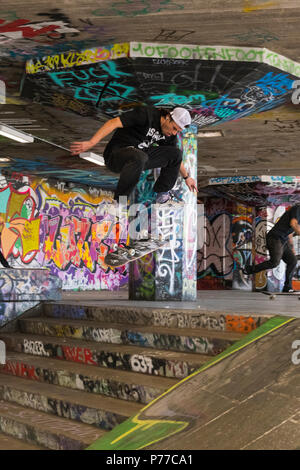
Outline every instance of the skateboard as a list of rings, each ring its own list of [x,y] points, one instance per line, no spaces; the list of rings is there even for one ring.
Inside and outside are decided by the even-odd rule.
[[[298,300],[300,300],[300,291],[295,291],[290,293],[288,292],[274,292],[262,291],[260,292],[266,295],[269,295],[270,300],[274,300],[275,299],[277,295],[281,295],[292,296],[298,295]]]
[[[161,239],[155,240],[157,239],[148,238],[135,241],[132,241],[128,244],[115,244],[111,246],[112,251],[107,254],[104,259],[105,264],[111,267],[115,268],[123,266],[128,263],[137,260],[146,255],[159,249],[169,246],[170,241],[165,240]]]

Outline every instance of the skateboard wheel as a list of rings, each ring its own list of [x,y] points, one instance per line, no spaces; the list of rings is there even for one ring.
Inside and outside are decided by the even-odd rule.
[[[128,250],[128,254],[131,256],[134,256],[135,254],[135,249],[132,248]]]
[[[114,251],[118,251],[118,245],[119,244],[115,243],[111,245],[111,249]]]
[[[270,300],[274,300],[276,297],[276,295],[270,295]]]

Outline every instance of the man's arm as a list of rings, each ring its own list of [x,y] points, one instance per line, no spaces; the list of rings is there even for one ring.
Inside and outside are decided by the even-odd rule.
[[[292,251],[294,254],[295,256],[296,254],[293,241],[293,234],[290,234],[288,237],[288,242]]]
[[[113,131],[118,128],[122,128],[123,125],[119,117],[107,121],[94,135],[89,141],[77,142],[72,142],[70,146],[70,150],[72,155],[77,155],[77,154],[85,152],[94,146]]]
[[[181,162],[180,171],[181,176],[184,178],[186,178],[185,181],[188,187],[191,192],[198,192],[196,181],[191,177],[189,175],[187,171],[184,166],[183,162]]]
[[[290,221],[290,225],[294,231],[297,235],[300,235],[300,225],[298,224],[298,220],[296,218],[292,218]]]

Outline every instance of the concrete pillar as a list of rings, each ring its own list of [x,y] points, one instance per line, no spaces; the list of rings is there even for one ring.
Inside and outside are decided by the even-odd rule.
[[[197,199],[196,195],[190,192],[183,179],[179,177],[173,189],[185,204],[176,204],[154,205],[154,194],[152,189],[158,172],[147,171],[143,173],[135,195],[135,202],[149,204],[148,215],[152,236],[161,234],[170,241],[168,247],[148,255],[134,263],[130,263],[129,296],[130,300],[151,300],[155,301],[168,300],[196,300],[197,294]],[[184,131],[178,139],[178,146],[183,150],[183,162],[192,177],[197,181],[197,140],[196,136],[197,126],[190,126],[190,128]]]

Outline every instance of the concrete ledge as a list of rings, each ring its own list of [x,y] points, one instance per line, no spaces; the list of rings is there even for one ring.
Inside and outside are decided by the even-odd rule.
[[[24,302],[0,302],[0,328],[4,327],[7,323],[11,322],[27,311],[38,305],[39,301],[26,301]]]
[[[48,269],[0,269],[0,300],[5,301],[21,302],[28,301],[55,300],[60,300],[61,294],[62,281],[57,277],[52,275]]]
[[[159,326],[167,328],[188,328],[192,329],[197,328],[204,328],[213,331],[222,331],[235,332],[247,334],[257,328],[271,317],[267,315],[251,314],[225,313],[209,311],[203,311],[195,309],[171,308],[167,308],[144,307],[134,305],[116,305],[112,306],[106,305],[85,305],[84,302],[77,301],[72,304],[70,301],[66,303],[45,303],[43,307],[43,311],[46,316],[52,318],[87,320],[93,320],[102,322],[119,323],[130,325],[153,326]]]

